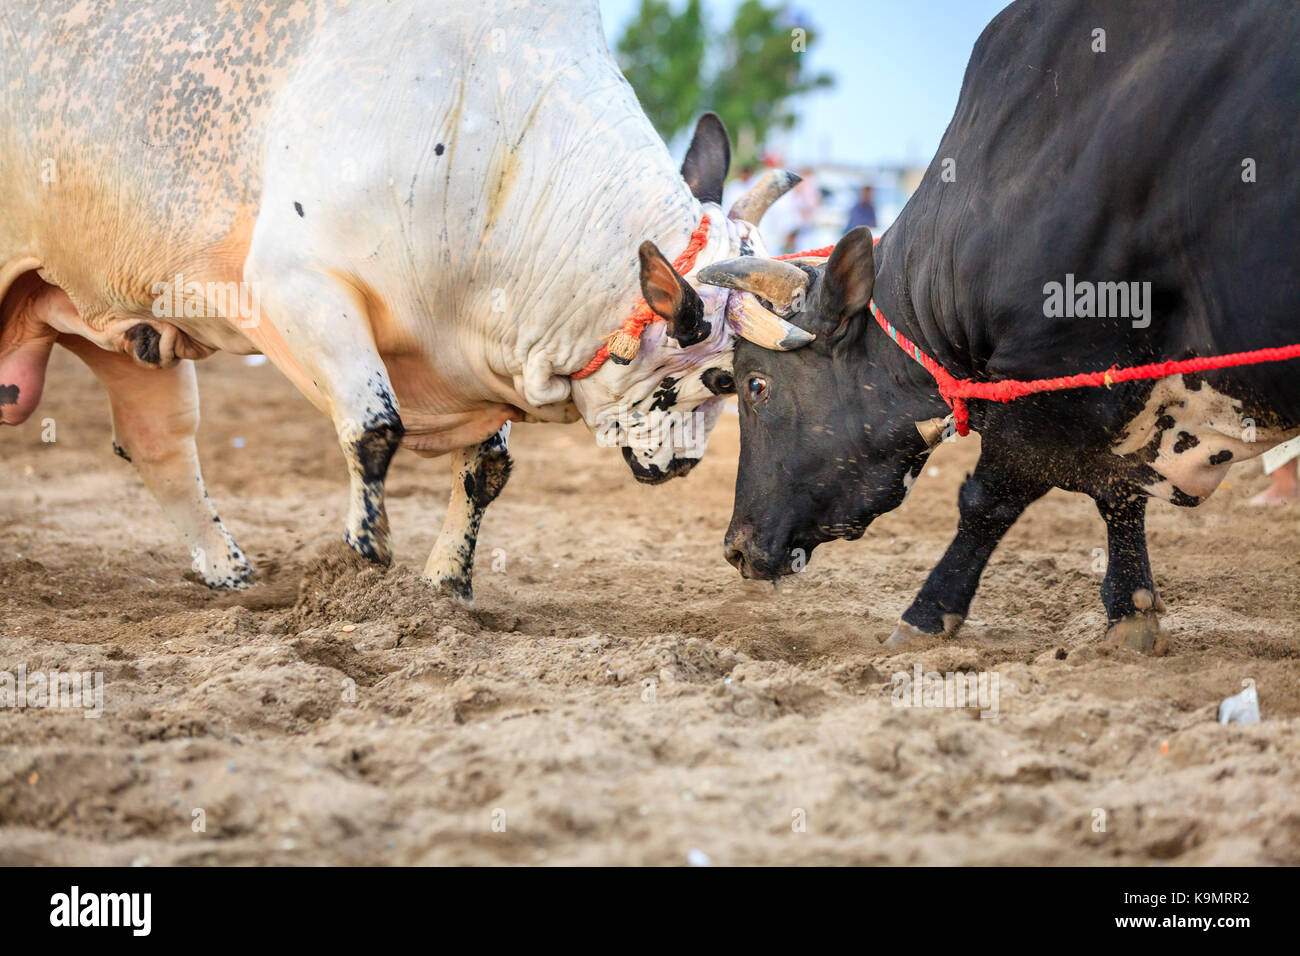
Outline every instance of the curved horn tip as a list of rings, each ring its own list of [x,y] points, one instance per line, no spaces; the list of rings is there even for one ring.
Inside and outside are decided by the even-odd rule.
[[[802,180],[801,176],[788,170],[780,169],[769,169],[760,176],[749,190],[735,201],[727,214],[729,219],[745,221],[755,226],[759,225],[761,219],[772,204]]]
[[[695,274],[697,280],[706,284],[729,288],[733,288],[729,283],[734,281],[734,269],[741,263],[741,259],[735,258],[715,262],[702,267]]]
[[[754,301],[744,298],[741,303],[738,316],[733,319],[739,335],[746,340],[763,348],[775,351],[788,351],[805,346],[815,339],[815,335],[779,317]]]
[[[816,335],[790,323],[786,322],[787,334],[776,347],[778,351],[787,351],[797,349],[809,344],[815,340]]]

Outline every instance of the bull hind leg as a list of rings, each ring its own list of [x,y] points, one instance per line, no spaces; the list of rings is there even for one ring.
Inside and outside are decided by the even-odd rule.
[[[1148,556],[1145,529],[1146,498],[1140,494],[1114,500],[1098,497],[1094,499],[1107,528],[1108,546],[1107,568],[1101,587],[1101,596],[1109,618],[1105,642],[1113,646],[1123,646],[1152,655],[1163,655],[1167,650],[1167,635],[1160,623],[1159,616],[1165,609],[1154,584]]]
[[[254,569],[225,528],[205,490],[195,444],[199,416],[197,386],[193,363],[185,360],[165,369],[145,369],[124,354],[109,352],[78,336],[61,335],[57,341],[83,360],[101,382],[109,395],[113,421],[113,451],[133,465],[161,507],[184,537],[194,562],[194,570],[210,588],[239,589],[248,586]]]
[[[345,542],[362,557],[384,566],[392,563],[392,547],[383,489],[389,465],[401,442],[404,428],[388,373],[376,347],[365,302],[350,284],[297,263],[253,257],[246,267],[246,275],[258,292],[259,318],[245,333],[333,423],[349,474],[349,502],[344,533]]]
[[[423,572],[423,577],[441,591],[469,603],[473,599],[472,584],[473,563],[478,534],[486,508],[502,491],[510,475],[511,461],[508,451],[509,422],[494,435],[480,444],[459,450],[453,456],[453,484],[445,522]]]
[[[984,568],[999,542],[1029,505],[1050,490],[1051,484],[1038,480],[1028,480],[1008,471],[998,461],[1008,457],[993,451],[991,443],[987,443],[976,468],[966,479],[959,492],[960,528],[940,561],[931,572],[917,597],[903,614],[895,630],[885,643],[888,647],[900,647],[915,639],[954,635],[966,618]]]

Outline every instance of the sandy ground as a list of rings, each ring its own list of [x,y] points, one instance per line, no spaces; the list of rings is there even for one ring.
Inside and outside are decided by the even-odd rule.
[[[1103,625],[1094,552],[1105,529],[1088,500],[1056,492],[1032,508],[997,553],[959,639],[892,656],[879,645],[956,528],[955,489],[978,452],[975,438],[941,448],[910,500],[858,542],[826,545],[783,591],[742,580],[721,558],[738,442],[736,417],[725,415],[708,458],[688,479],[652,489],[635,485],[615,449],[599,449],[583,427],[517,427],[512,442],[517,470],[483,525],[473,609],[436,601],[417,578],[445,511],[449,466],[399,454],[389,488],[398,559],[389,572],[360,566],[338,548],[346,480],[329,425],[271,369],[220,357],[203,364],[203,458],[211,492],[233,533],[258,564],[263,584],[239,595],[212,593],[184,578],[190,562],[130,466],[111,455],[106,399],[81,365],[61,351],[52,365],[46,401],[31,423],[0,435],[0,671],[101,671],[104,713],[96,720],[70,709],[0,709],[0,861],[7,863],[220,864],[605,863],[1300,863],[1300,507],[1261,514],[1243,504],[1264,482],[1257,464],[1242,465],[1211,501],[1192,513],[1154,504],[1149,534],[1156,579],[1170,608],[1171,653],[1158,660],[1098,647]],[[997,674],[998,714],[981,720],[974,708],[895,707],[893,674],[925,671]],[[1219,726],[1216,706],[1253,678],[1265,718],[1259,725]],[[55,419],[57,442],[41,442],[41,418]]]

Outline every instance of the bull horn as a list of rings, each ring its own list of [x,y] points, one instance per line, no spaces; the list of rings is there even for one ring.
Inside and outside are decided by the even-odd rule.
[[[755,184],[734,202],[728,213],[728,218],[747,222],[757,227],[763,216],[773,203],[801,181],[801,176],[787,170],[769,169],[761,175]]]
[[[782,261],[750,256],[744,256],[714,263],[699,270],[696,277],[702,282],[742,292],[748,292],[767,300],[781,309],[788,309],[799,294],[806,290],[809,279],[806,273],[799,268]]]
[[[915,426],[928,447],[933,447],[941,441],[948,426],[954,419],[952,415],[944,417],[937,417],[929,420],[916,422]]]
[[[733,312],[729,307],[728,316],[742,338],[758,346],[774,351],[788,351],[807,345],[815,339],[814,335],[784,320],[762,306],[750,296],[741,295],[739,308]]]

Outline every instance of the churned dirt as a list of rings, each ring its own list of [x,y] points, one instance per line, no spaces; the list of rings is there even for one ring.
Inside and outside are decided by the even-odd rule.
[[[782,591],[742,580],[721,558],[739,440],[735,415],[725,415],[707,459],[688,479],[652,489],[635,484],[615,449],[599,449],[583,427],[516,427],[514,478],[483,524],[473,609],[435,600],[417,578],[445,511],[449,466],[399,454],[388,496],[398,559],[388,572],[360,564],[339,546],[346,480],[330,427],[274,370],[220,357],[201,364],[203,458],[210,489],[232,531],[260,568],[261,585],[243,594],[215,594],[185,578],[190,560],[129,465],[111,455],[106,399],[81,365],[61,351],[52,363],[45,402],[28,425],[0,432],[0,670],[102,672],[103,716],[67,709],[0,709],[0,862],[35,864],[546,863],[627,864],[1300,863],[1300,506],[1259,513],[1244,502],[1265,483],[1257,464],[1242,465],[1209,503],[1191,512],[1153,504],[1149,540],[1171,634],[1168,657],[1103,648],[1098,562],[1105,529],[1088,499],[1056,492],[1031,508],[994,557],[968,623],[957,639],[894,655],[879,646],[955,530],[957,485],[977,455],[976,438],[941,447],[909,501],[857,542],[826,545]],[[969,708],[895,707],[894,676],[922,672],[987,672],[1000,680],[996,717]],[[1251,679],[1258,689],[1262,724],[1219,726],[1216,705]],[[42,419],[54,419],[57,441],[42,442]]]

